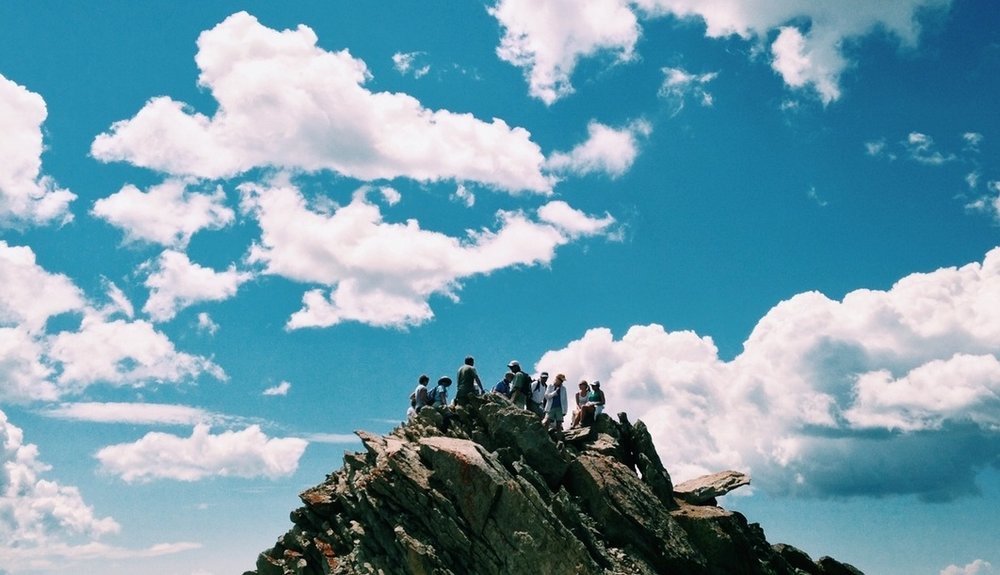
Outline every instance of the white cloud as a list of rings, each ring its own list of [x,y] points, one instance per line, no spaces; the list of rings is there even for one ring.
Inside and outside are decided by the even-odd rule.
[[[220,229],[230,224],[234,218],[234,211],[225,205],[226,195],[220,186],[212,193],[188,192],[186,182],[178,180],[169,180],[144,192],[131,185],[126,185],[118,192],[95,202],[91,213],[124,230],[128,240],[149,242],[167,246],[182,248],[186,246],[194,234],[203,229]]]
[[[58,419],[104,423],[125,423],[135,425],[191,425],[222,420],[221,417],[199,408],[181,405],[145,403],[97,402],[63,403],[62,404],[42,410],[41,415]]]
[[[24,442],[23,431],[8,421],[6,414],[0,412],[0,509],[0,567],[7,569],[18,567],[14,560],[20,551],[29,552],[60,546],[62,537],[77,537],[96,538],[119,531],[120,527],[113,518],[96,516],[92,507],[86,504],[77,488],[45,479],[41,476],[51,468],[40,460],[37,446]]]
[[[355,434],[341,434],[321,433],[305,434],[303,438],[312,443],[339,444],[346,444],[359,443],[360,439]]]
[[[538,213],[539,219],[555,226],[571,237],[595,235],[606,231],[615,223],[615,219],[609,214],[600,219],[589,216],[583,212],[575,209],[563,201],[552,201],[539,208]]]
[[[606,173],[613,178],[623,175],[632,165],[638,154],[638,137],[647,136],[653,131],[651,125],[647,122],[639,120],[631,123],[624,128],[616,129],[592,120],[588,125],[588,139],[574,148],[569,153],[556,152],[551,155],[545,164],[548,169],[558,172],[565,172],[581,175],[600,172]]]
[[[125,548],[106,544],[96,541],[83,544],[73,544],[58,542],[53,542],[43,546],[0,549],[0,566],[15,571],[31,570],[50,573],[74,567],[80,562],[150,558],[179,553],[201,548],[202,544],[190,542],[158,543],[145,548]],[[90,572],[93,570],[77,567],[77,572]]]
[[[778,304],[757,324],[740,355],[731,361],[721,360],[711,339],[688,332],[668,332],[658,325],[634,326],[618,341],[606,328],[589,330],[581,339],[543,356],[535,368],[603,382],[611,412],[625,411],[649,425],[666,464],[678,480],[725,468],[749,469],[758,485],[773,492],[785,491],[813,495],[878,495],[909,492],[930,499],[950,498],[976,492],[975,475],[1000,449],[1000,371],[1000,305],[1000,247],[988,253],[983,262],[905,277],[887,291],[858,290],[835,302],[816,292],[804,293]],[[946,461],[935,456],[942,452],[950,453]]]
[[[68,206],[77,196],[67,189],[59,188],[53,177],[41,173],[41,156],[44,151],[42,125],[47,116],[46,103],[40,95],[30,91],[0,74],[0,134],[4,134],[0,141],[0,223],[17,225],[23,223],[42,224],[54,222],[64,223],[73,219]]]
[[[504,35],[496,52],[500,58],[525,70],[531,95],[549,104],[573,92],[571,78],[574,68],[580,59],[604,52],[612,54],[619,61],[627,61],[633,58],[640,31],[636,17],[626,0],[594,0],[582,4],[575,0],[501,0],[489,10],[503,27]]]
[[[979,146],[984,137],[981,133],[973,132],[966,132],[962,134],[962,138],[965,143],[965,148],[970,151],[977,152],[979,151]]]
[[[817,2],[810,0],[791,0],[783,2],[763,0],[607,0],[586,3],[587,10],[572,0],[500,0],[490,12],[504,28],[504,36],[497,51],[502,59],[524,69],[529,81],[529,94],[549,104],[573,92],[570,76],[580,59],[608,51],[622,61],[632,59],[640,32],[639,21],[670,15],[682,18],[697,18],[705,21],[707,37],[719,38],[735,35],[748,41],[765,42],[777,32],[771,47],[772,66],[790,88],[814,90],[825,104],[840,98],[840,78],[850,64],[842,49],[853,40],[875,32],[891,34],[905,47],[915,47],[920,34],[919,15],[929,8],[948,8],[951,0],[906,0],[895,2]]]
[[[263,391],[263,395],[268,396],[286,396],[291,388],[291,384],[286,381],[281,381],[278,385],[268,388]]]
[[[49,380],[54,372],[44,359],[45,347],[40,340],[22,328],[0,328],[0,400],[12,402],[19,402],[35,400],[56,400],[60,394],[60,389]]]
[[[475,205],[476,197],[474,193],[465,186],[459,183],[454,193],[451,197],[454,201],[461,202],[467,207],[471,208]]]
[[[417,51],[415,52],[403,53],[397,52],[392,57],[394,68],[402,75],[412,74],[414,78],[419,79],[429,73],[430,69],[430,64],[419,65],[418,62],[426,53]]]
[[[150,295],[143,309],[155,322],[168,321],[174,317],[180,310],[200,302],[225,300],[235,295],[240,285],[253,278],[251,273],[237,271],[232,264],[226,271],[218,272],[191,262],[186,254],[171,250],[165,250],[154,264],[148,264],[152,271],[144,283],[150,290]]]
[[[255,424],[240,431],[226,431],[219,434],[212,434],[208,425],[199,424],[195,426],[190,437],[186,438],[152,431],[136,442],[113,445],[101,449],[96,456],[105,472],[118,476],[126,482],[147,482],[159,479],[168,479],[182,481],[195,481],[214,476],[251,477],[264,477],[273,479],[290,475],[297,469],[299,460],[308,443],[299,438],[269,438]]]
[[[200,331],[207,333],[210,335],[215,335],[219,329],[219,325],[215,322],[207,312],[200,312],[197,317],[197,326]]]
[[[98,316],[90,315],[84,318],[79,331],[59,333],[49,338],[49,358],[62,367],[56,382],[69,389],[81,389],[96,382],[139,386],[148,383],[176,382],[197,378],[204,374],[220,379],[227,378],[222,369],[206,358],[177,351],[167,336],[155,329],[153,325],[145,321],[106,320]]]
[[[987,575],[994,572],[991,563],[977,558],[975,561],[964,566],[951,565],[940,571],[940,575]]]
[[[674,108],[673,116],[683,109],[685,101],[689,98],[693,98],[703,106],[709,107],[713,105],[713,96],[706,89],[707,84],[715,79],[719,73],[692,74],[681,68],[667,67],[661,69],[664,75],[664,80],[659,91],[659,96],[671,102]]]
[[[134,308],[131,302],[122,290],[115,284],[105,278],[104,281],[107,291],[107,295],[111,304],[101,311],[106,315],[110,315],[120,312],[126,317],[130,319],[134,317]]]
[[[249,262],[263,264],[264,272],[304,283],[320,284],[332,290],[315,289],[304,294],[304,307],[290,318],[288,328],[329,326],[344,321],[357,321],[373,325],[402,327],[421,323],[434,316],[427,299],[437,294],[455,299],[462,279],[513,266],[550,263],[556,248],[576,238],[588,224],[586,215],[561,224],[574,226],[572,233],[548,223],[536,222],[521,212],[498,212],[498,230],[469,231],[466,239],[422,229],[416,219],[400,223],[384,223],[379,207],[365,199],[365,188],[358,192],[350,203],[328,214],[310,210],[300,192],[288,184],[265,187],[244,183],[242,208],[257,217],[262,231],[260,241],[251,248]],[[589,233],[601,233],[612,220],[605,216]]]
[[[9,246],[6,241],[0,240],[0,325],[18,325],[33,333],[43,331],[47,321],[50,317],[66,312],[80,310],[84,305],[83,294],[66,275],[49,273],[36,263],[35,252],[28,246]]]
[[[1000,181],[989,181],[986,186],[987,194],[979,197],[964,206],[971,211],[984,213],[993,217],[997,223],[1000,223]]]
[[[910,158],[921,163],[932,165],[940,165],[956,159],[953,154],[944,155],[939,151],[935,149],[934,142],[930,136],[917,132],[911,132],[904,143],[904,146],[910,154]]]
[[[123,161],[172,174],[212,178],[233,176],[255,167],[280,167],[310,171],[329,170],[361,180],[408,178],[426,182],[446,180],[471,181],[507,191],[549,193],[554,181],[542,174],[543,155],[526,130],[511,127],[498,118],[487,123],[468,115],[424,108],[416,99],[403,93],[371,92],[362,86],[371,76],[365,65],[346,51],[328,52],[318,47],[315,32],[305,26],[279,32],[263,26],[253,17],[241,11],[199,36],[196,62],[201,72],[198,83],[209,90],[218,102],[218,110],[210,119],[165,96],[152,99],[131,119],[118,122],[93,141],[92,154],[101,161]]]

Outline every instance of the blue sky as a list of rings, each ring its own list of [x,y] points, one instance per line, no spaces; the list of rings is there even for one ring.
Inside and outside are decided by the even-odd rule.
[[[732,467],[752,473],[753,490],[725,501],[762,525],[769,538],[851,563],[868,573],[970,575],[997,572],[1000,492],[1000,142],[1000,16],[990,3],[967,0],[868,2],[637,0],[502,0],[495,2],[102,3],[95,5],[16,1],[0,4],[0,423],[4,463],[0,512],[0,573],[82,572],[214,575],[243,571],[286,529],[299,492],[341,465],[342,451],[360,448],[351,430],[389,431],[402,418],[418,374],[450,374],[472,353],[485,382],[500,379],[507,361],[603,383],[611,412],[645,420],[675,481]]]

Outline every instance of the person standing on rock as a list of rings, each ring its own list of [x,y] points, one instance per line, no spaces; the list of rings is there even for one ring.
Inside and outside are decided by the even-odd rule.
[[[532,403],[531,396],[531,376],[522,370],[518,361],[512,360],[508,365],[509,370],[514,373],[514,378],[512,385],[511,399],[514,404],[522,408],[527,409],[529,404]]]
[[[452,383],[451,377],[443,376],[439,378],[436,387],[428,393],[428,405],[435,407],[444,407],[448,405],[448,397],[447,395],[448,389]]]
[[[492,389],[492,393],[497,394],[509,399],[511,392],[511,383],[514,378],[514,374],[508,370],[504,376]]]
[[[543,426],[547,428],[550,426],[557,431],[561,431],[564,417],[565,409],[567,405],[567,394],[563,383],[567,377],[563,374],[558,374],[555,379],[552,385],[548,386],[545,396],[544,410],[545,414],[542,421]]]
[[[471,356],[466,356],[464,363],[459,369],[457,375],[457,388],[455,396],[455,404],[463,404],[467,403],[468,398],[482,392],[482,385],[479,377],[474,365],[474,358]]]
[[[531,387],[531,392],[530,401],[527,408],[540,417],[544,416],[543,406],[545,401],[545,393],[547,389],[547,382],[549,374],[543,371],[540,374],[538,379],[532,382]]]

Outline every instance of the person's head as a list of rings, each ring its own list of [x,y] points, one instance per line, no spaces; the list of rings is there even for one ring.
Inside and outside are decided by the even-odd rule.
[[[426,385],[428,384],[429,380],[429,376],[425,374],[421,374],[418,380],[419,384]]]
[[[561,386],[564,381],[565,381],[566,377],[565,375],[560,373],[556,376],[554,381],[554,385],[559,386]]]
[[[520,371],[521,370],[519,362],[515,360],[513,360],[508,363],[508,368],[509,368],[511,372],[516,373]]]
[[[438,385],[444,386],[447,387],[451,385],[452,381],[450,377],[446,376],[441,376],[438,381]]]
[[[464,362],[466,365],[473,366],[474,364],[474,357],[470,355],[471,356],[466,356]]]
[[[539,380],[543,382],[547,380],[549,376],[548,372],[543,371],[539,376]]]
[[[595,381],[592,385],[593,389],[596,391],[600,391],[600,387],[601,385],[600,381]]]
[[[514,373],[509,371],[505,373],[504,378],[507,382],[511,381],[514,377]]]
[[[579,387],[580,391],[587,391],[589,390],[589,386],[587,381],[583,380],[582,379],[579,383]]]

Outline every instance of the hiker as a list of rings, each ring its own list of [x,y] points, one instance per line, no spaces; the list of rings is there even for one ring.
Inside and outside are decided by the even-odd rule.
[[[425,374],[421,374],[418,379],[418,385],[410,395],[411,405],[414,409],[414,413],[418,413],[422,408],[429,404],[427,385],[429,381],[429,377]]]
[[[548,373],[543,371],[539,374],[539,378],[532,382],[530,400],[527,408],[540,417],[544,415],[543,407],[545,400],[545,394],[547,387]]]
[[[439,378],[436,386],[427,393],[427,405],[435,407],[444,407],[448,405],[448,401],[447,392],[452,382],[451,378],[447,376],[443,376]]]
[[[523,371],[518,361],[512,360],[507,366],[514,375],[512,386],[511,399],[515,405],[526,409],[531,399],[531,379],[530,375]]]
[[[514,372],[507,371],[501,380],[497,382],[490,392],[497,394],[509,399],[511,394],[511,383],[514,378]]]
[[[556,431],[561,431],[564,417],[564,410],[567,404],[567,394],[563,383],[567,377],[563,374],[558,374],[555,379],[552,385],[548,386],[545,396],[545,402],[544,409],[545,415],[542,421],[543,426],[547,428],[551,425]]]
[[[576,409],[574,410],[571,422],[571,428],[576,428],[581,426],[585,406],[588,401],[590,391],[590,387],[586,380],[581,380],[578,386],[579,390],[574,395],[576,405]]]
[[[582,406],[581,413],[581,418],[580,425],[585,426],[591,426],[595,421],[597,416],[603,412],[605,401],[605,397],[603,392],[600,388],[600,381],[594,381],[588,394],[586,403]]]
[[[471,356],[466,356],[464,363],[459,369],[457,375],[457,390],[455,396],[455,404],[464,404],[470,396],[481,394],[483,389],[480,379],[474,365],[474,358]]]

